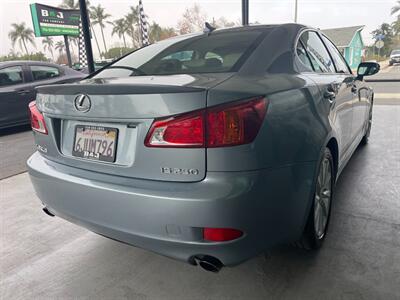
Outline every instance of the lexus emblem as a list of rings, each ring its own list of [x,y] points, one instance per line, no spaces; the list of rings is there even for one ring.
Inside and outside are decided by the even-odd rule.
[[[76,109],[77,110],[81,112],[87,112],[90,110],[91,106],[91,102],[90,97],[84,94],[81,94],[77,96],[76,97],[74,101],[74,105]]]

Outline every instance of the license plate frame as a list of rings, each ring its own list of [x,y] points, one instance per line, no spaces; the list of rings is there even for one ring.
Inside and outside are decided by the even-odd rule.
[[[107,127],[95,125],[84,125],[80,124],[75,126],[74,131],[74,138],[73,142],[72,155],[86,160],[98,161],[103,162],[115,163],[116,159],[116,156],[119,132],[118,128],[111,127]],[[77,150],[77,138],[80,134],[87,130],[93,133],[96,131],[100,134],[101,133],[110,134],[115,136],[110,138],[113,142],[112,148],[110,148],[111,144],[107,144],[105,148],[101,146],[107,138],[102,141],[99,139],[94,139],[92,137],[88,137],[88,142],[87,140],[86,145],[84,140],[83,145],[79,142],[79,146],[82,150]],[[103,155],[107,154],[108,149],[112,150],[112,155]],[[98,143],[99,140],[101,141],[99,146]],[[88,151],[93,150],[95,151]]]

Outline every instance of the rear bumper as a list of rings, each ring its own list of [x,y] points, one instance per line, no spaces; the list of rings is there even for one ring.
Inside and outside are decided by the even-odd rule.
[[[43,203],[54,214],[107,237],[153,251],[179,260],[188,261],[194,255],[206,254],[216,257],[225,265],[234,265],[260,253],[271,246],[298,238],[302,231],[309,207],[315,166],[314,162],[303,163],[272,170],[263,170],[247,172],[209,172],[203,181],[194,183],[162,182],[146,180],[135,180],[92,172],[66,166],[47,160],[37,152],[29,158],[28,163],[30,177],[37,194]],[[203,227],[223,227],[239,229],[246,233],[241,238],[228,242],[210,243],[202,240],[202,231]]]

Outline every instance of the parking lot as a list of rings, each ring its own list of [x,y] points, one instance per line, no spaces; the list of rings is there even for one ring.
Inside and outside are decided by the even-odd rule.
[[[85,299],[317,299],[400,299],[400,104],[398,83],[382,82],[371,82],[378,95],[374,112],[374,122],[369,145],[358,149],[338,181],[329,235],[323,249],[316,255],[288,246],[278,247],[234,268],[225,268],[216,275],[195,267],[104,238],[58,218],[51,218],[42,212],[40,202],[35,195],[24,165],[25,159],[33,150],[31,133],[24,128],[3,132],[0,141],[1,152],[0,213],[0,299],[32,299],[36,298]],[[385,72],[398,72],[397,66]]]

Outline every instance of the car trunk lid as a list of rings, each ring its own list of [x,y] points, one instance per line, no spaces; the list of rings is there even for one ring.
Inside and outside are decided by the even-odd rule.
[[[41,147],[54,146],[57,151],[50,151],[42,154],[53,160],[68,165],[83,169],[126,177],[168,181],[199,181],[205,177],[206,153],[205,148],[149,148],[144,145],[145,138],[154,119],[188,112],[206,107],[207,90],[228,78],[230,74],[218,74],[214,76],[204,75],[200,76],[184,75],[136,77],[115,79],[90,79],[74,84],[38,87],[37,106],[44,116],[49,129],[49,136]],[[84,132],[92,134],[104,134],[113,141],[113,158],[109,157],[107,161],[100,161],[98,157],[82,157],[76,155],[77,139],[82,138],[82,148],[93,150],[91,139],[85,140]],[[90,105],[88,109],[80,110],[77,105],[83,96],[83,105]],[[101,148],[102,140],[93,146],[107,153],[106,148]],[[88,151],[94,153],[99,151]]]

